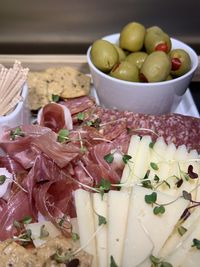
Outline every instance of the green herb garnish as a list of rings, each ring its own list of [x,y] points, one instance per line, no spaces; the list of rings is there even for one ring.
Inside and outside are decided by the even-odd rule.
[[[177,229],[178,233],[182,236],[187,232],[187,229],[185,227],[181,226],[180,225]]]
[[[145,202],[148,204],[154,204],[156,202],[157,198],[157,193],[155,192],[151,193],[153,194],[145,195]]]
[[[103,198],[104,193],[110,190],[111,186],[111,182],[108,180],[103,178],[100,180],[99,187],[98,188],[102,198]]]
[[[101,226],[102,224],[106,224],[107,222],[105,217],[100,215],[98,215],[98,225]]]
[[[4,184],[4,183],[7,178],[5,175],[0,175],[0,185]]]
[[[195,248],[200,249],[200,240],[199,240],[195,238],[194,237],[192,247],[197,247]]]
[[[192,197],[191,193],[186,192],[188,191],[183,190],[182,195],[185,200],[187,200],[192,201]]]
[[[61,96],[57,95],[52,94],[52,101],[57,103],[58,101],[59,103],[60,98],[60,97]]]
[[[57,249],[56,253],[51,256],[51,259],[56,261],[58,263],[68,263],[72,258],[72,252],[69,251],[65,253],[63,253],[62,249]]]
[[[79,121],[83,121],[85,118],[85,114],[82,112],[81,112],[77,114],[77,118]]]
[[[110,259],[110,267],[118,267],[118,266],[115,261],[113,256],[111,254]]]
[[[151,161],[150,165],[152,169],[157,170],[159,169],[158,165],[156,163],[152,162]]]
[[[45,229],[45,225],[42,225],[40,231],[40,237],[41,239],[45,238],[49,236],[49,233],[47,229]]]
[[[157,215],[165,213],[165,207],[163,205],[159,205],[155,207],[154,206],[153,212],[156,216]]]
[[[150,142],[149,147],[149,148],[153,149],[153,148],[155,144],[155,142]]]
[[[61,129],[58,133],[57,140],[58,142],[63,143],[67,141],[68,139],[69,141],[69,130],[65,129]]]
[[[10,136],[11,140],[15,140],[16,138],[20,136],[20,137],[24,137],[25,135],[22,131],[20,127],[18,127],[14,130],[11,130],[10,132]]]
[[[79,240],[80,238],[78,234],[74,232],[72,232],[71,235],[72,239],[74,242]]]
[[[105,161],[110,164],[112,163],[114,159],[114,155],[111,153],[110,153],[106,155],[105,154],[104,159]]]
[[[160,259],[152,255],[150,257],[151,264],[152,263],[151,267],[173,267],[172,264],[171,264],[167,262],[163,261]]]
[[[32,217],[30,216],[25,216],[21,221],[21,223],[26,224],[28,224],[32,222]]]
[[[129,163],[127,162],[133,157],[131,156],[126,154],[124,155],[123,155],[122,159],[125,164]]]

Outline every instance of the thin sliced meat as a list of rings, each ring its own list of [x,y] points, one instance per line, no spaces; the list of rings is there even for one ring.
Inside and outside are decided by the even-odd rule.
[[[60,102],[60,104],[65,105],[70,111],[72,115],[76,114],[80,112],[82,112],[92,107],[95,107],[96,105],[96,104],[93,98],[88,96],[84,96],[82,97],[75,98],[71,99],[68,99],[65,101]]]
[[[35,188],[34,191],[34,198],[36,207],[39,212],[44,216],[50,220],[55,223],[62,219],[64,215],[68,216],[73,217],[75,213],[75,210],[72,211],[71,206],[72,208],[72,192],[75,188],[75,187],[71,180],[64,178],[59,180],[47,182],[42,185]]]
[[[32,146],[32,141],[35,139],[39,138],[44,135],[49,134],[53,131],[45,127],[43,127],[35,125],[22,125],[24,126],[20,126],[21,131],[23,135],[24,136],[16,136],[15,140],[11,140],[10,138],[10,134],[11,130],[15,130],[16,128],[6,131],[0,138],[0,146],[4,151],[6,153],[14,160],[18,162],[20,164],[26,169],[30,169],[33,165],[38,152],[36,148]]]
[[[40,138],[38,138],[32,141],[32,144],[38,149],[42,152],[44,153],[50,158],[61,168],[65,167],[70,161],[74,160],[77,156],[81,154],[80,148],[80,144],[75,144],[71,142],[64,144],[57,142],[52,136],[52,135],[47,134],[49,135],[40,136]]]
[[[13,159],[12,159],[8,154],[4,156],[0,156],[0,167],[2,167],[6,168],[9,172],[13,173],[18,174],[25,172],[25,169],[21,166],[23,165],[21,165]]]
[[[57,133],[58,132],[62,129],[67,128],[65,129],[71,130],[73,126],[72,123],[72,119],[70,111],[67,107],[67,106],[56,103],[50,103],[46,105],[39,111],[38,116],[38,124],[42,126],[50,128],[53,131]]]
[[[14,226],[13,224],[14,220],[20,221],[26,216],[31,216],[33,219],[33,214],[32,214],[28,199],[28,194],[21,190],[11,196],[11,197],[8,201],[6,206],[5,204],[0,212],[0,223],[1,227],[0,236],[0,240],[3,241],[9,238],[13,237],[13,235],[17,234],[17,230]]]

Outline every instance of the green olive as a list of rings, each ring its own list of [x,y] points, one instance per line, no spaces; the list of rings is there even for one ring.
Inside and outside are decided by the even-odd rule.
[[[119,59],[120,62],[124,60],[125,60],[126,56],[126,52],[117,45],[113,44],[115,47],[118,53]]]
[[[128,55],[125,60],[131,63],[132,64],[136,65],[139,68],[137,69],[141,69],[142,65],[143,64],[145,60],[148,55],[147,53],[140,51],[142,52],[134,52]]]
[[[154,51],[163,51],[167,53],[171,50],[171,40],[168,34],[167,34],[160,28],[156,26],[154,26],[152,27],[147,29],[146,36],[145,34],[144,47],[148,54],[152,53]]]
[[[191,60],[189,55],[185,50],[181,49],[174,49],[169,53],[170,59],[171,57],[172,67],[171,74],[176,77],[178,77],[183,75],[188,72],[191,68]]]
[[[174,78],[169,74],[166,79],[166,81],[172,80]]]
[[[171,62],[169,57],[165,52],[161,51],[157,51],[153,52],[147,57],[142,66],[140,73],[140,80],[144,82],[158,82],[166,80],[166,79],[170,72],[171,68]]]
[[[139,71],[137,67],[126,61],[123,61],[118,64],[116,64],[113,68],[110,73],[111,76],[115,78],[128,81],[137,82],[139,81]]]
[[[103,40],[102,39],[94,42],[91,48],[91,60],[96,67],[100,70],[104,72],[109,72],[118,61],[119,59],[118,53],[116,49],[113,44],[105,40]]]
[[[121,48],[129,51],[134,52],[141,50],[143,46],[146,29],[145,28],[142,24],[136,22],[132,22],[128,24],[122,29],[122,30],[120,34],[119,45]]]

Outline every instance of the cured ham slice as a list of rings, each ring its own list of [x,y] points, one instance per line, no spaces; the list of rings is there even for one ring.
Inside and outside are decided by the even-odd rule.
[[[38,124],[42,126],[50,128],[52,131],[57,132],[62,129],[65,128],[69,130],[71,130],[73,126],[72,123],[72,119],[70,111],[67,107],[67,106],[55,103],[49,103],[40,110],[38,114]]]
[[[31,211],[28,199],[28,194],[21,190],[11,196],[6,205],[3,205],[2,210],[0,212],[0,223],[1,227],[0,236],[0,240],[4,240],[13,237],[13,235],[17,234],[17,230],[14,226],[13,224],[14,220],[21,221],[26,216],[31,216],[33,219],[33,215]]]

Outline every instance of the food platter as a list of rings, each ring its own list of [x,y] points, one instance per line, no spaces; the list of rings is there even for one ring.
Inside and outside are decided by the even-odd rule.
[[[119,112],[102,108],[95,89],[92,83],[90,95],[94,98],[97,105],[89,106],[89,119],[82,117],[85,111],[73,114],[73,121],[76,128],[69,142],[63,143],[63,138],[68,140],[68,136],[64,136],[45,129],[40,133],[41,128],[22,126],[19,130],[23,132],[10,132],[5,135],[1,145],[8,145],[7,151],[11,158],[22,164],[26,171],[32,168],[28,175],[28,181],[22,184],[22,188],[17,184],[15,189],[19,192],[21,206],[27,199],[23,193],[31,192],[29,202],[33,197],[39,212],[39,226],[30,223],[28,217],[23,223],[27,233],[32,233],[34,244],[40,245],[52,230],[52,236],[56,239],[54,246],[60,244],[61,252],[57,251],[53,255],[60,259],[70,255],[62,253],[63,246],[67,246],[74,251],[73,257],[80,252],[80,259],[73,258],[77,267],[82,259],[87,259],[84,266],[132,267],[132,261],[138,261],[134,266],[162,266],[171,266],[168,262],[173,261],[174,267],[181,250],[188,255],[194,256],[189,249],[191,240],[189,233],[196,238],[200,237],[195,235],[200,233],[199,226],[193,234],[193,224],[200,216],[198,208],[189,221],[185,221],[179,230],[188,227],[188,233],[185,240],[181,236],[174,235],[171,241],[172,230],[176,230],[175,226],[183,211],[188,210],[188,203],[192,202],[192,196],[197,202],[200,195],[198,180],[199,171],[199,158],[200,146],[197,131],[191,134],[197,139],[191,141],[190,133],[192,128],[199,130],[199,114],[189,89],[187,90],[175,112],[178,115],[165,115],[158,117],[157,126],[154,130],[146,129],[157,120],[157,116],[135,115],[142,123],[138,126],[132,121],[133,113],[129,112]],[[70,66],[88,75],[89,71],[85,56],[69,55],[64,56],[22,55],[2,56],[0,62],[6,66],[11,66],[14,58],[19,60],[23,66],[28,68],[32,71],[41,71],[48,68],[55,67]],[[60,228],[56,230],[52,225],[48,225],[41,211],[50,212],[47,217],[52,219],[51,212],[56,214],[61,211],[52,205],[51,200],[63,205],[65,191],[62,190],[62,186],[71,189],[76,174],[79,179],[75,184],[72,203],[67,199],[71,206],[76,205],[77,221],[71,220],[67,226],[62,224],[68,222],[68,217],[59,217],[60,221],[53,220]],[[75,245],[66,243],[63,239],[59,239],[60,232],[65,231],[69,229],[71,235],[77,242],[77,231],[81,238]],[[166,135],[183,134],[174,139],[164,140],[159,134],[165,126]],[[168,255],[166,251],[173,247],[173,242],[181,242],[181,249],[177,248]],[[90,182],[85,183],[84,178],[93,178],[93,172],[96,176],[95,187],[91,186]],[[174,178],[167,180],[161,178],[167,169]],[[70,155],[73,159],[68,166],[68,146],[72,145],[73,151]],[[104,178],[100,179],[105,174],[111,177],[112,184],[107,184]],[[51,195],[49,203],[41,204],[47,194]],[[133,136],[129,134],[129,125],[134,125]],[[22,211],[23,215],[27,215],[28,206],[24,205]],[[132,241],[136,242],[133,258],[131,247]],[[24,170],[19,164],[15,166],[24,176]],[[130,169],[135,180],[128,180]],[[101,117],[102,121],[97,125],[91,124]],[[15,142],[19,145],[16,155],[14,149]],[[21,227],[22,221],[17,221],[14,226]],[[37,250],[39,256],[47,250]],[[145,247],[143,251],[139,240],[141,239]],[[32,143],[35,150],[28,152]],[[109,249],[109,260],[104,254]],[[114,181],[119,177],[119,171],[122,176],[121,180]],[[158,239],[157,228],[162,234]],[[37,183],[33,179],[35,174],[37,174]],[[128,237],[124,243],[125,230]],[[133,193],[128,189],[134,185]],[[135,228],[134,233],[131,228],[132,222]],[[91,160],[92,156],[96,159],[95,164]],[[104,242],[109,234],[108,244]],[[111,139],[112,134],[116,134],[116,138]],[[145,127],[144,121],[148,119],[148,123]],[[26,149],[24,151],[20,150],[23,145]],[[165,244],[167,249],[160,250]],[[65,166],[70,168],[67,174]],[[91,266],[91,254],[94,260]],[[34,191],[33,184],[39,191]],[[186,139],[188,147],[183,144]],[[57,196],[53,196],[55,192],[59,192]],[[28,154],[28,160],[23,160]],[[0,155],[0,165],[3,161]],[[184,183],[183,190],[179,188]],[[95,121],[90,120],[94,115]],[[118,133],[121,126],[123,131]],[[8,141],[8,134],[12,135]],[[128,206],[132,207],[128,213]],[[123,260],[123,264],[116,264]],[[199,245],[193,242],[194,247]],[[130,160],[134,158],[135,164]],[[198,152],[194,149],[197,145]],[[138,183],[138,177],[142,179]],[[157,192],[157,186],[161,188]],[[110,264],[104,263],[110,260]],[[156,193],[157,202],[154,198]],[[126,139],[128,135],[131,139]],[[116,190],[120,185],[120,190]],[[7,218],[4,222],[6,226]],[[67,258],[67,262],[72,260]],[[177,148],[172,142],[176,143]],[[165,194],[166,190],[169,195]]]

